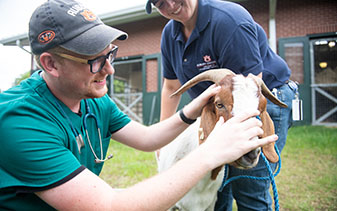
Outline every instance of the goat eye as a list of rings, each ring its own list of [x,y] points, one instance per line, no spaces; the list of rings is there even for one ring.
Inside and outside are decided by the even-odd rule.
[[[224,105],[220,103],[217,103],[216,106],[219,110],[220,109],[224,107]]]

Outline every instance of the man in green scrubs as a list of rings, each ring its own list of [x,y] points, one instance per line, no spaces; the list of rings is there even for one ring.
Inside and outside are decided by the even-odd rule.
[[[219,91],[219,87],[212,86],[178,113],[163,122],[147,127],[131,120],[116,105],[107,95],[106,77],[114,73],[112,65],[118,49],[113,43],[116,39],[124,40],[128,37],[126,33],[106,25],[88,9],[78,2],[71,0],[50,0],[36,9],[29,22],[29,37],[31,49],[41,69],[19,85],[0,94],[0,210],[61,210],[65,209],[88,210],[167,210],[200,180],[208,172],[219,165],[231,162],[254,148],[275,141],[277,137],[273,136],[254,142],[248,140],[262,133],[260,121],[250,117],[258,115],[257,111],[247,112],[224,123],[221,118],[207,141],[167,171],[122,191],[117,191],[98,177],[104,162],[110,158],[106,153],[111,138],[136,149],[144,151],[154,151],[169,143],[195,119],[200,115],[202,108],[212,96]],[[236,144],[231,144],[234,139]]]

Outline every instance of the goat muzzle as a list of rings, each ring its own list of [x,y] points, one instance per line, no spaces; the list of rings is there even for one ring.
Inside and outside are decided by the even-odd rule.
[[[259,157],[261,152],[261,148],[260,147],[258,148],[253,150],[247,153],[240,158],[230,164],[231,165],[237,168],[242,169],[248,169],[252,168],[256,166],[259,160]]]

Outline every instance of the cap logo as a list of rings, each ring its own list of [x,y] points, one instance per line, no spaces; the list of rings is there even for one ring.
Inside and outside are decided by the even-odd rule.
[[[97,17],[96,16],[94,13],[89,10],[84,10],[84,11],[80,13],[85,19],[85,20],[90,21],[95,21]]]
[[[86,9],[85,8],[83,5],[77,4],[79,5],[75,5],[70,8],[70,9],[66,12],[70,15],[74,17],[76,17],[76,16],[78,13],[83,16],[85,20],[90,21],[95,21],[97,19],[96,15],[92,12],[90,10]],[[80,12],[81,11],[83,12]]]
[[[55,37],[55,32],[51,30],[46,30],[48,31],[45,31],[39,34],[38,39],[39,43],[44,44],[46,44],[52,41]]]
[[[85,9],[85,7],[79,4],[72,6],[67,12],[68,14],[74,17],[79,13],[77,12],[79,12],[84,9]]]

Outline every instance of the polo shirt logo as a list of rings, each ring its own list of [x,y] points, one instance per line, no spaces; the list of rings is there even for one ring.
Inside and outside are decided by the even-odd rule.
[[[211,61],[211,57],[208,55],[206,55],[202,58],[204,58],[204,60],[206,63]]]
[[[196,66],[199,71],[203,71],[216,68],[218,67],[218,65],[216,61],[212,61],[212,59],[210,55],[204,55],[203,58],[203,62],[197,64]]]

